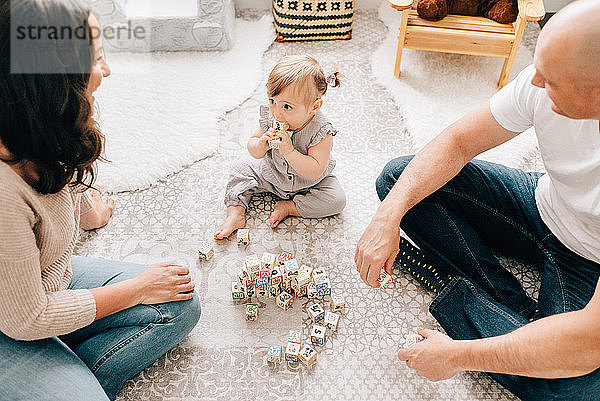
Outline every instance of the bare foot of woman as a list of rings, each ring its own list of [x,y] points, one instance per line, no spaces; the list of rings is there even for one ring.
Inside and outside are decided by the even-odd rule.
[[[246,224],[245,213],[245,208],[242,206],[229,206],[227,209],[227,216],[224,222],[219,229],[217,233],[213,234],[215,239],[223,239],[227,237],[233,233],[236,229],[244,228]]]
[[[282,200],[275,203],[274,209],[270,216],[270,223],[272,228],[275,228],[282,221],[288,216],[300,216],[295,204],[292,200]]]

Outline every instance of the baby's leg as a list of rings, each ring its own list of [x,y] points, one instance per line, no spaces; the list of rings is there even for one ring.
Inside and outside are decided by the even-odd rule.
[[[335,176],[331,175],[325,178],[305,194],[298,194],[294,196],[293,200],[286,200],[278,201],[271,216],[271,225],[274,229],[286,216],[300,216],[306,218],[317,218],[329,216],[340,213],[344,208],[346,204],[346,196],[339,182]]]
[[[306,194],[297,194],[293,199],[300,216],[306,218],[317,218],[331,216],[340,213],[344,208],[346,204],[346,195],[337,178],[333,175],[329,175],[316,185],[309,190]]]
[[[251,159],[236,162],[232,165],[232,169],[226,189],[225,204],[227,207],[227,217],[219,229],[214,235],[215,239],[223,239],[229,236],[236,230],[245,227],[246,223],[245,214],[246,209],[253,194],[260,191],[260,185],[259,164],[257,160]]]

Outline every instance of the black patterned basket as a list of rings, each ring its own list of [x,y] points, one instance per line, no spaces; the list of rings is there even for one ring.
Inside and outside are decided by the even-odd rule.
[[[317,40],[344,40],[351,39],[354,10],[354,0],[272,0],[273,14],[277,34],[276,41]]]

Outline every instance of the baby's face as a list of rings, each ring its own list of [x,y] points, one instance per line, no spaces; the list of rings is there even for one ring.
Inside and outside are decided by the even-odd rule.
[[[269,98],[269,103],[270,111],[276,120],[289,124],[290,129],[295,131],[304,127],[314,115],[317,111],[313,109],[313,105],[305,105],[304,100],[299,94],[294,86],[289,86],[276,96]]]

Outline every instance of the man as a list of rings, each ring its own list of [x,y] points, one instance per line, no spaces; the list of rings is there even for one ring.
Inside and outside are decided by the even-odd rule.
[[[358,243],[355,258],[357,269],[365,282],[375,288],[382,267],[389,272],[401,246],[403,262],[426,287],[438,294],[429,309],[450,337],[434,330],[418,330],[424,340],[399,352],[397,356],[418,374],[435,381],[449,378],[462,371],[484,371],[523,400],[570,399],[599,400],[600,395],[600,255],[600,4],[597,0],[581,0],[571,4],[553,17],[539,35],[533,64],[484,105],[452,124],[414,156],[391,160],[377,180],[377,189],[382,203]],[[492,163],[471,160],[480,153],[506,142],[531,126],[535,128],[546,174],[529,173]],[[536,265],[540,272],[541,286],[537,302],[528,297],[518,281],[497,262],[492,250],[523,259]],[[414,261],[414,249],[399,237],[401,227],[425,254],[428,267],[422,270]]]

